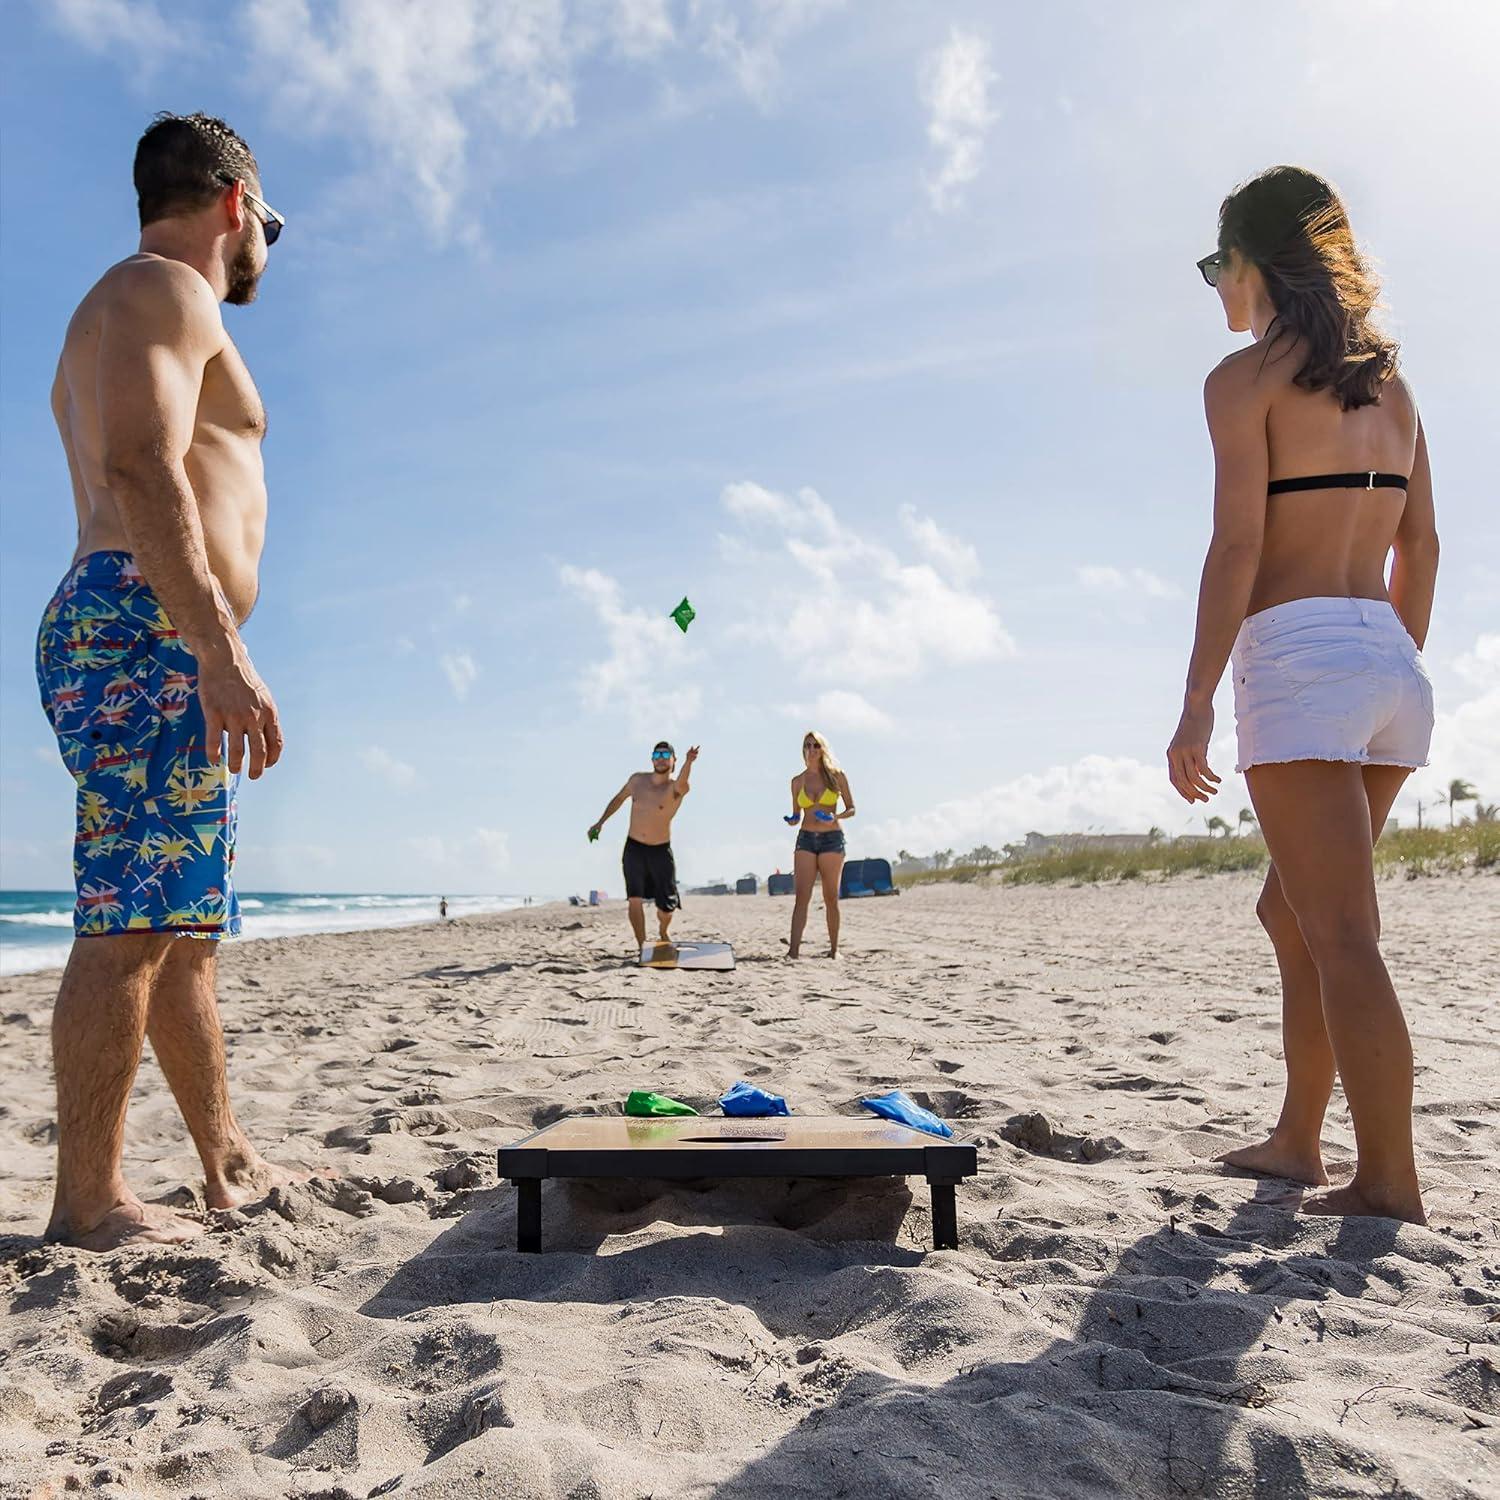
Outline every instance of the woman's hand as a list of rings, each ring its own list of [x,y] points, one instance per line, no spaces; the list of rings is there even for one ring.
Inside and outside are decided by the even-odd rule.
[[[1207,802],[1217,789],[1220,779],[1208,765],[1207,752],[1214,725],[1212,701],[1200,706],[1189,703],[1185,704],[1179,724],[1167,751],[1169,774],[1173,786],[1184,799],[1191,803]]]
[[[801,818],[799,813],[795,812],[784,816],[784,822],[790,825],[800,822]]]

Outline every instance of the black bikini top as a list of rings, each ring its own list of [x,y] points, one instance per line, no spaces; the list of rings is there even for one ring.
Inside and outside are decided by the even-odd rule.
[[[1407,477],[1373,471],[1318,475],[1276,480],[1267,485],[1267,496],[1291,492],[1331,488],[1359,489],[1398,488],[1405,492],[1409,482]]]

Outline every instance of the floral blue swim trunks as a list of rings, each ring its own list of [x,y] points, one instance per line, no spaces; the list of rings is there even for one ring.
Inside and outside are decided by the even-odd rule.
[[[79,937],[152,932],[207,938],[238,935],[241,919],[231,880],[234,857],[237,777],[207,758],[205,723],[196,690],[197,664],[127,552],[103,551],[85,555],[68,573],[44,612],[37,644],[37,673],[43,706],[77,788],[77,822],[74,847],[75,931]]]

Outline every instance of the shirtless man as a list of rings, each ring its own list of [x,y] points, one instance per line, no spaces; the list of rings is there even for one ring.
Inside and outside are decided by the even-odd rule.
[[[265,1163],[242,1132],[230,1107],[215,987],[216,938],[237,934],[240,919],[232,885],[236,785],[243,766],[253,779],[278,761],[284,745],[276,708],[239,635],[256,599],[267,503],[261,454],[265,417],[257,391],[221,320],[220,303],[249,304],[284,220],[263,202],[255,157],[236,133],[212,117],[160,115],[141,139],[133,165],[142,228],[139,251],[111,268],[84,298],[69,324],[51,397],[69,468],[80,537],[72,566],[45,611],[38,642],[38,678],[45,710],[77,788],[75,940],[56,1002],[52,1032],[58,1100],[58,1169],[48,1237],[101,1251],[128,1242],[180,1243],[202,1232],[197,1223],[135,1197],[120,1170],[126,1108],[147,1034],[202,1160],[209,1207],[232,1208],[296,1178]]]
[[[600,819],[588,830],[590,841],[598,838],[603,825],[628,799],[631,803],[630,825],[622,860],[631,926],[638,951],[645,943],[644,901],[653,900],[657,908],[660,940],[666,943],[673,914],[680,905],[670,834],[672,821],[689,789],[689,776],[700,750],[694,745],[685,755],[681,774],[674,778],[675,751],[668,741],[660,741],[651,752],[652,771],[633,774],[611,800]]]

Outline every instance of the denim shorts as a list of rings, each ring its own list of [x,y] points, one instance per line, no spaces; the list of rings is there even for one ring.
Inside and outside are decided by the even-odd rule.
[[[840,829],[824,832],[803,829],[798,834],[795,846],[796,852],[807,852],[815,855],[832,854],[843,854],[846,848],[844,831]]]
[[[1239,772],[1258,765],[1317,760],[1416,768],[1426,765],[1434,720],[1432,686],[1418,648],[1389,602],[1372,599],[1315,597],[1296,600],[1250,615],[1241,626],[1232,652]]]

